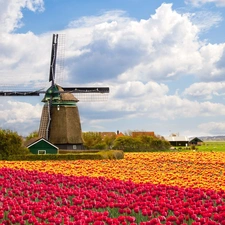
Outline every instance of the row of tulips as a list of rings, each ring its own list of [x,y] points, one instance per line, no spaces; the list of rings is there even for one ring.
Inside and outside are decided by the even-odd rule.
[[[59,161],[12,162],[1,161],[0,168],[3,167],[18,169],[37,170],[43,172],[56,173],[68,175],[96,177],[103,176],[110,179],[115,178],[121,180],[131,180],[136,183],[143,183],[150,182],[154,184],[164,184],[174,186],[193,187],[219,190],[221,189],[225,190],[225,160],[224,153],[218,152],[213,153],[209,152],[205,153],[201,152],[189,152],[183,153],[176,152],[172,153],[129,153],[125,154],[125,158],[121,160],[97,160]]]
[[[135,183],[131,181],[123,181],[115,179],[108,179],[104,177],[69,176],[44,172],[31,171],[23,169],[16,170],[9,168],[0,168],[0,224],[6,225],[15,224],[68,224],[74,225],[78,224],[82,225],[89,224],[99,225],[108,224],[128,224],[133,225],[137,224],[146,225],[162,224],[171,225],[175,224],[210,225],[225,225],[225,190],[216,191],[211,189],[191,188],[185,188],[160,184],[144,183]]]

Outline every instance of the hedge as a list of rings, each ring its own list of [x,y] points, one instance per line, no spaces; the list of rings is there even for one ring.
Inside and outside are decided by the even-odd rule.
[[[124,156],[123,151],[117,150],[111,150],[109,151],[100,152],[94,153],[84,153],[64,154],[54,154],[38,155],[34,154],[22,155],[10,155],[7,160],[10,161],[33,161],[56,160],[92,160],[111,159],[120,159],[124,158]]]
[[[122,151],[127,152],[136,152],[134,153],[141,152],[169,152],[172,150],[170,149],[134,149],[126,148]]]

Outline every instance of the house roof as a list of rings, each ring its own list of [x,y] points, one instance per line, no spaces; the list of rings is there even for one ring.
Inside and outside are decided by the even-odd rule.
[[[123,137],[125,135],[121,132],[120,131],[117,135],[116,133],[116,137]]]
[[[28,140],[28,141],[23,144],[28,148],[36,144],[41,141],[43,141],[47,143],[53,147],[57,149],[60,149],[58,147],[51,143],[49,141],[42,137],[35,137]]]
[[[163,138],[166,138],[164,139],[170,142],[177,142],[175,141],[179,142],[177,141],[182,142],[189,142],[189,141],[188,137],[184,136],[168,136]]]
[[[193,138],[192,136],[189,140],[189,142],[195,141],[199,142],[203,142],[200,138],[196,137]]]

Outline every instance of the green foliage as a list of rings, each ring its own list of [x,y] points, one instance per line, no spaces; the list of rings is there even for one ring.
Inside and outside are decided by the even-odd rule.
[[[110,149],[112,147],[113,143],[116,138],[116,134],[109,136],[102,136],[101,133],[97,132],[84,132],[82,135],[84,143],[83,143],[86,149],[99,149],[101,150],[106,149]]]
[[[133,209],[130,214],[125,213],[121,213],[119,212],[119,208],[112,208],[108,207],[106,208],[94,208],[92,209],[93,211],[102,212],[108,211],[109,213],[109,217],[112,218],[118,218],[120,216],[127,216],[127,215],[135,217],[135,224],[140,224],[140,222],[145,222],[149,220],[148,216],[143,216],[141,212],[137,212],[137,214]]]
[[[97,149],[102,150],[107,148],[107,147],[106,143],[101,141],[102,142],[98,143],[91,148],[93,149]]]
[[[104,159],[123,159],[124,157],[124,152],[120,150],[109,150],[107,151],[100,151],[99,153],[102,157]]]
[[[84,143],[83,143],[85,147],[85,148],[90,149],[95,149],[94,146],[101,143],[102,142],[102,138],[100,134],[101,133],[95,132],[84,132],[82,135]]]
[[[106,145],[106,149],[111,149],[116,138],[116,134],[117,133],[113,134],[110,136],[107,135],[103,137],[103,140]]]
[[[76,153],[96,153],[100,150],[76,150]],[[61,154],[74,154],[74,150],[62,150],[60,148],[58,153]]]
[[[38,137],[38,131],[34,131],[32,132],[26,137],[26,141],[31,139],[35,137]]]
[[[15,132],[8,130],[0,130],[0,154],[2,159],[5,160],[10,156],[17,155],[24,155],[29,154],[29,150],[23,146],[23,141],[21,137]]]
[[[118,149],[125,150],[129,149],[132,150],[139,149],[140,141],[137,139],[133,138],[130,136],[121,136],[123,137],[118,137],[115,141],[113,147],[113,149]]]
[[[10,161],[37,161],[42,160],[40,161],[49,160],[86,160],[98,160],[103,158],[98,154],[96,153],[82,154],[82,153],[80,154],[49,154],[43,155],[31,154],[23,156],[19,155],[10,156],[8,159]]]
[[[153,151],[168,150],[170,147],[170,143],[162,138],[158,137],[147,136],[145,135],[141,135],[137,137],[125,136],[119,137],[115,140],[114,144],[113,149],[119,149],[130,152],[147,151]]]
[[[65,154],[53,154],[39,155],[35,154],[21,155],[10,155],[8,158],[9,161],[30,161],[49,160],[92,160],[111,159],[122,159],[124,156],[122,151],[115,150],[112,150],[108,151],[100,151],[96,153],[88,153],[82,152],[84,153]]]

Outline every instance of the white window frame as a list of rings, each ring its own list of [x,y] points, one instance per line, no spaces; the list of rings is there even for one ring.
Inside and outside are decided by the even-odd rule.
[[[38,150],[38,155],[42,155],[46,154],[46,150]],[[39,153],[39,152],[43,152],[44,153]]]

